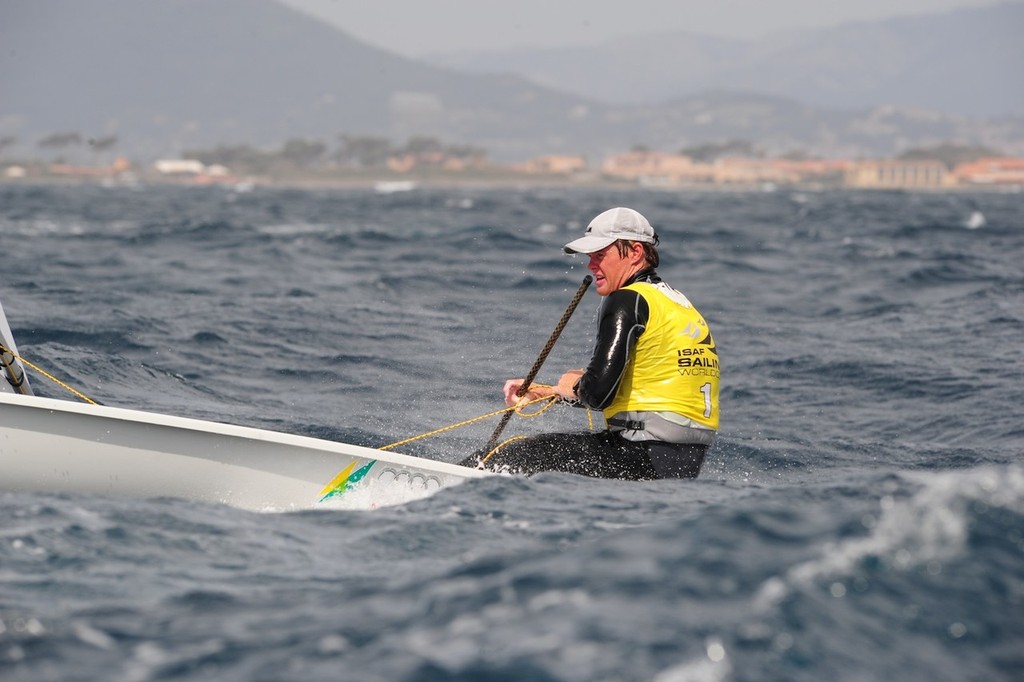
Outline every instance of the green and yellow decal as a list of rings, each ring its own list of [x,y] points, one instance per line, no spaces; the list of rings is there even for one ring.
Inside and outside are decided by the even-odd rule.
[[[350,464],[329,482],[321,492],[320,503],[333,497],[339,496],[352,487],[365,476],[378,460],[371,460],[360,468],[356,469],[357,460],[353,460]]]

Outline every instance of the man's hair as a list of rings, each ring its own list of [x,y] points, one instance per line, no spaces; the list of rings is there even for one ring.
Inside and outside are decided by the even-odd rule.
[[[660,262],[660,258],[655,244],[620,239],[615,242],[615,244],[620,256],[625,257],[631,249],[633,244],[639,244],[643,248],[646,266],[650,268],[657,268]]]

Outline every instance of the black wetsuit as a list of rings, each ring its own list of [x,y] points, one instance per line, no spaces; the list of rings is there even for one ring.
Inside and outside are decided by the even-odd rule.
[[[704,444],[682,444],[655,440],[635,441],[624,438],[616,431],[606,430],[597,432],[543,434],[512,442],[488,457],[483,466],[488,469],[530,474],[546,471],[559,471],[595,477],[640,480],[664,478],[695,478],[698,474],[708,446]],[[637,338],[643,333],[651,312],[644,297],[632,290],[620,289],[606,296],[602,305],[595,349],[586,371],[575,386],[579,406],[600,410],[611,404],[636,345]],[[625,285],[637,282],[657,283],[662,280],[653,269],[646,269],[633,276]],[[463,461],[465,465],[476,466],[480,458],[476,455]]]

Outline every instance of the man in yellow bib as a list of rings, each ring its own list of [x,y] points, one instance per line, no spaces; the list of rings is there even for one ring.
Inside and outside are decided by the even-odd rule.
[[[561,471],[597,477],[640,480],[663,478],[696,478],[719,425],[719,363],[715,343],[705,319],[684,295],[663,282],[657,273],[659,238],[646,218],[634,209],[619,207],[601,213],[590,223],[584,236],[564,246],[565,253],[587,255],[598,293],[603,297],[595,348],[587,368],[566,371],[554,387],[533,386],[523,398],[515,397],[524,379],[509,379],[503,388],[507,405],[553,395],[603,413],[609,429],[597,432],[568,434],[545,434],[510,443],[486,459],[485,468],[529,474],[545,471]]]

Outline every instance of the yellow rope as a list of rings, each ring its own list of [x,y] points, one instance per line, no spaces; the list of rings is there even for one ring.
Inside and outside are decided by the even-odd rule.
[[[89,404],[97,405],[97,402],[60,380],[37,365],[26,359],[5,346],[0,345],[0,350],[8,353],[25,365],[29,367],[45,377]]]
[[[377,448],[383,450],[388,450],[412,442],[436,435],[465,426],[511,411],[524,418],[531,418],[541,415],[559,401],[559,396],[547,396],[498,410],[412,437]],[[504,440],[481,458],[481,463],[486,462],[490,457],[509,444],[516,441],[526,439],[526,436],[515,436]],[[525,412],[524,408],[543,402],[547,404],[532,412]],[[594,430],[593,416],[588,408],[587,413],[589,430]],[[533,386],[544,386],[535,384]]]
[[[549,409],[558,400],[557,396],[548,396],[524,403],[508,407],[425,433],[383,446],[377,449],[388,450],[412,442],[436,435],[487,419],[494,416],[513,410],[520,416],[527,418],[538,416]],[[549,404],[534,412],[526,413],[521,409],[537,403],[545,401]]]
[[[480,461],[486,463],[488,459],[510,443],[520,440],[525,440],[528,436],[516,436],[505,440],[483,456]],[[537,411],[529,414],[521,412],[517,409],[515,413],[525,417],[533,417],[541,414],[558,401],[555,397],[549,398],[542,398],[535,402],[546,400],[550,401],[548,405]],[[593,417],[590,409],[586,410],[588,421],[588,426],[591,431],[594,431]]]
[[[483,456],[480,461],[482,463],[486,463],[490,457],[510,443],[520,440],[525,440],[528,436],[516,436],[505,440]]]

